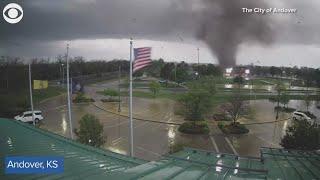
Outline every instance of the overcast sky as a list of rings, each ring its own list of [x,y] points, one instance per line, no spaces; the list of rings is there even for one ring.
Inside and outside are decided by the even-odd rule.
[[[17,2],[24,8],[24,16],[22,21],[14,25],[6,23],[2,17],[0,21],[0,55],[18,56],[27,58],[38,57],[54,57],[65,52],[66,43],[70,43],[70,56],[82,56],[88,59],[102,59],[109,60],[123,58],[128,60],[129,44],[129,38],[134,37],[134,47],[149,46],[153,47],[152,58],[163,58],[167,61],[178,61],[197,62],[197,48],[200,47],[200,61],[207,63],[218,63],[217,59],[214,53],[205,42],[196,37],[202,22],[203,11],[219,11],[214,7],[206,7],[207,2],[223,1],[221,0],[54,0],[26,0]],[[296,8],[298,13],[290,14],[273,14],[265,15],[268,19],[268,26],[272,27],[272,42],[267,44],[258,42],[242,40],[238,48],[236,55],[237,64],[248,64],[253,63],[259,65],[291,66],[295,65],[299,66],[320,67],[320,0],[303,1],[299,0],[268,0],[260,8]],[[2,0],[0,4],[1,9],[10,1]],[[250,5],[250,1],[255,2],[264,0],[246,0]],[[259,14],[252,14],[249,16],[264,16]]]

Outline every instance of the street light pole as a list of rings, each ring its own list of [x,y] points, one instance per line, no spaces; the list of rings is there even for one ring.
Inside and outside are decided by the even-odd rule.
[[[63,63],[61,64],[62,68],[62,85],[64,85],[64,73],[65,75],[64,70],[64,64]]]
[[[119,66],[119,70],[118,74],[119,72],[118,77],[118,94],[119,92],[118,99],[119,102],[118,107],[118,111],[120,114],[121,110],[121,94],[120,96],[121,90],[120,84],[121,82],[121,63]]]
[[[29,62],[29,84],[30,98],[30,102],[32,114],[32,120],[34,127],[35,125],[34,113],[33,102],[32,87],[32,80],[31,69],[31,65]]]
[[[198,63],[197,67],[198,73],[198,77],[200,75],[199,62],[199,52],[200,50],[198,46],[197,51],[197,57]]]
[[[73,130],[71,108],[71,104],[70,89],[70,85],[69,68],[69,61],[68,57],[69,49],[69,44],[67,44],[66,62],[67,64],[67,92],[68,108],[69,122],[70,132],[70,136],[72,140],[73,138]]]
[[[177,78],[176,80],[177,72],[177,66],[176,62],[174,63],[175,67],[175,81],[177,84]]]
[[[197,48],[197,55],[198,65],[199,67],[199,50],[201,49]]]

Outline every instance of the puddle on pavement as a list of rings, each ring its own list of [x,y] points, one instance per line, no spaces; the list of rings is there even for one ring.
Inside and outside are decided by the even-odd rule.
[[[153,160],[157,159],[162,155],[167,153],[171,145],[176,144],[192,144],[192,147],[207,150],[214,151],[214,146],[208,136],[199,136],[180,134],[177,129],[179,126],[135,120],[134,123],[134,150],[137,157],[149,160]],[[106,142],[103,147],[112,151],[123,154],[128,154],[129,144],[128,118],[106,112],[90,104],[84,104],[80,105],[73,105],[72,109],[73,119],[73,124],[74,128],[78,128],[78,120],[87,113],[95,114],[100,120],[104,127],[104,135]],[[281,138],[285,132],[286,127],[290,124],[290,121],[280,121],[282,122],[254,125],[250,125],[246,126],[250,129],[250,134],[239,136],[229,136],[230,141],[233,145],[235,149],[240,155],[259,156],[259,148],[263,146],[272,147],[279,147],[279,143]],[[174,122],[183,122],[183,118],[174,114],[175,101],[164,99],[148,99],[134,98],[134,116],[141,118],[150,119],[161,121]],[[66,137],[70,137],[68,114],[66,110],[66,106],[60,106],[65,104],[65,97],[59,97],[42,103],[39,109],[43,111],[45,120],[41,127]],[[276,115],[274,111],[274,104],[266,100],[250,101],[250,106],[255,108],[255,119],[245,123],[256,122],[275,121]],[[290,101],[289,106],[300,110],[304,110],[305,106],[303,101]],[[100,103],[105,109],[117,112],[118,108],[118,103]],[[127,114],[127,99],[123,98],[121,105],[122,113]],[[315,102],[313,102],[310,110],[320,118],[320,112],[315,106]],[[280,112],[279,119],[286,118],[290,116]]]

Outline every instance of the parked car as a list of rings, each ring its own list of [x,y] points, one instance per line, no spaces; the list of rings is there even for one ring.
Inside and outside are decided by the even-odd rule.
[[[157,81],[160,83],[167,83],[167,80],[161,80]]]
[[[22,122],[31,123],[33,122],[32,115],[32,111],[28,111],[24,112],[21,114],[14,117],[14,119]],[[33,111],[35,123],[38,123],[44,119],[42,115],[42,112],[40,111]]]
[[[316,118],[314,118],[311,116],[306,112],[298,111],[296,111],[292,113],[292,119],[295,120],[306,120],[312,123],[312,124],[314,123],[318,124],[318,122]]]

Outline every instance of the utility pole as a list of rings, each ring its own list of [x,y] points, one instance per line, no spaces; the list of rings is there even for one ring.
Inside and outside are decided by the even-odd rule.
[[[32,80],[31,69],[31,65],[29,62],[29,84],[30,98],[30,102],[32,114],[32,120],[34,127],[35,125],[34,113],[33,102],[32,87]]]
[[[64,64],[63,63],[61,64],[62,68],[62,84],[64,87],[64,74],[65,76],[64,69]]]
[[[120,92],[121,94],[121,89],[120,85],[121,81],[121,64],[119,65],[118,80],[118,94],[119,92],[118,99],[119,102],[118,107],[118,111],[120,114],[121,110],[121,96]]]
[[[198,66],[198,71],[199,71],[199,50],[201,49],[197,48],[197,54]],[[198,73],[199,73],[199,72],[198,72]]]
[[[68,108],[69,122],[70,132],[70,136],[72,140],[73,138],[73,130],[72,119],[71,104],[70,89],[70,85],[69,68],[69,61],[68,57],[69,49],[69,44],[67,44],[66,62],[67,64],[67,92]]]
[[[132,78],[133,80],[132,76],[132,72],[133,74],[132,69],[133,64],[132,61],[132,52],[133,42],[131,37],[130,42],[130,93],[129,98],[130,96],[129,101],[129,109],[130,129],[129,127],[130,131],[130,156],[132,157],[134,156],[133,149],[133,126],[132,109]]]
[[[176,74],[177,70],[177,65],[175,61],[174,66],[175,64],[175,81],[177,84],[177,79],[176,78],[177,72]]]
[[[198,74],[198,77],[197,78],[201,77],[200,76],[199,62],[199,50],[200,50],[198,46],[197,51],[197,58],[198,62],[197,69],[198,73],[197,71]]]

